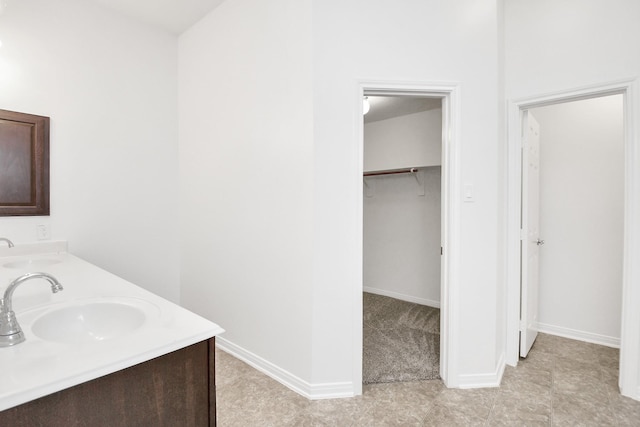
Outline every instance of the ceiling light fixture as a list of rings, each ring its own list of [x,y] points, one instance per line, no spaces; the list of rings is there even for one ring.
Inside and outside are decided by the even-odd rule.
[[[370,108],[370,104],[367,96],[366,95],[363,99],[363,115],[365,115],[369,112]]]

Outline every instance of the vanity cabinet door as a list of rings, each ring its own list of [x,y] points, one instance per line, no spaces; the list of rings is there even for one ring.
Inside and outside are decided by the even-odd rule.
[[[111,374],[0,412],[0,426],[27,427],[43,426],[52,427],[89,426],[93,427],[134,426],[172,427],[179,426],[207,427],[215,425],[215,366],[214,338]]]

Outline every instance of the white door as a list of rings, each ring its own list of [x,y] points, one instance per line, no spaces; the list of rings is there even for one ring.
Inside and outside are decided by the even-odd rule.
[[[523,113],[522,158],[522,175],[521,262],[522,267],[521,286],[520,348],[520,357],[526,357],[537,336],[539,263],[539,254],[540,246],[544,243],[539,236],[539,164],[540,157],[539,125],[530,112],[526,111]]]

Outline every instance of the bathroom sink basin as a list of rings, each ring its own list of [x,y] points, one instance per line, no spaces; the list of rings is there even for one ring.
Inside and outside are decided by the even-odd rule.
[[[47,258],[43,258],[39,259],[34,259],[22,260],[4,263],[3,267],[12,269],[29,270],[33,271],[40,270],[53,265],[60,263],[61,261],[57,259]]]
[[[43,314],[35,320],[31,327],[33,334],[45,340],[69,344],[93,343],[121,337],[134,331],[144,324],[147,317],[144,308],[133,304],[116,301],[94,301],[65,306],[54,309]]]

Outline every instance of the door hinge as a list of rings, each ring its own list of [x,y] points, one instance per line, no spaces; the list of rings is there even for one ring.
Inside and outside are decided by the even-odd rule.
[[[526,238],[526,233],[524,229],[520,229],[520,240],[525,240]]]
[[[441,246],[440,250],[441,248],[441,255],[443,255],[443,247]]]

